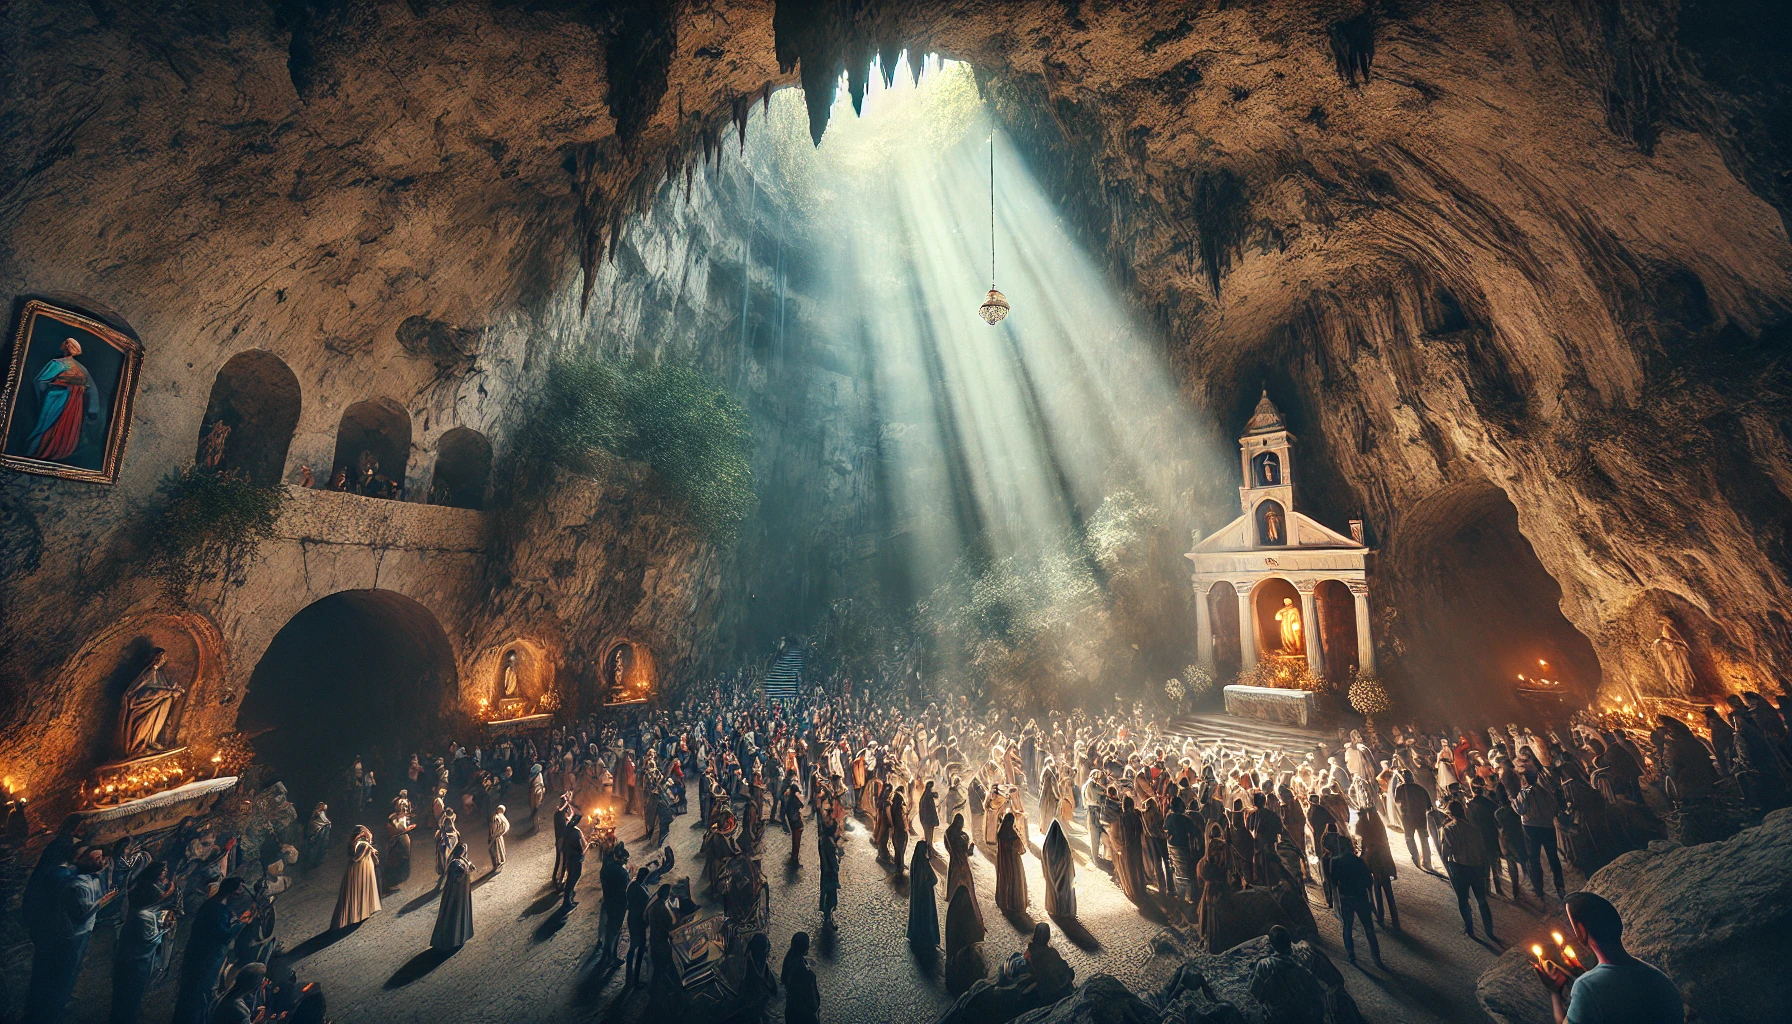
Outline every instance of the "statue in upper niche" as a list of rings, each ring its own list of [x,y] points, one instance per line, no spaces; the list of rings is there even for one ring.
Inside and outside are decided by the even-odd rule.
[[[1679,697],[1691,697],[1696,689],[1696,680],[1690,660],[1690,647],[1668,619],[1663,618],[1660,625],[1660,633],[1650,643],[1670,696]]]
[[[1279,510],[1274,507],[1270,507],[1265,511],[1263,519],[1263,539],[1265,543],[1283,543],[1283,519]]]
[[[1301,634],[1302,627],[1300,609],[1294,606],[1292,598],[1284,598],[1282,608],[1275,613],[1274,618],[1279,627],[1282,653],[1293,654],[1300,653],[1304,650]]]
[[[179,697],[186,691],[162,674],[166,659],[165,650],[158,648],[153,651],[150,663],[131,683],[124,694],[120,714],[120,744],[124,757],[128,760],[156,753],[165,748],[159,741]]]

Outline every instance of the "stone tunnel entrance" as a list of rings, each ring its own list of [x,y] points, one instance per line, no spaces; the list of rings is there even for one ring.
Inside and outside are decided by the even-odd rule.
[[[388,768],[437,733],[457,691],[456,663],[450,642],[433,614],[417,601],[388,590],[352,590],[328,596],[302,609],[279,631],[254,669],[238,717],[238,729],[252,736],[256,752],[294,792],[295,804],[308,813],[311,801],[324,800],[343,813],[347,773],[357,755],[380,775],[382,797],[396,792],[398,777],[384,777]]]
[[[1576,705],[1596,690],[1602,670],[1590,642],[1566,619],[1560,608],[1561,591],[1520,531],[1516,508],[1501,489],[1486,480],[1453,485],[1415,505],[1398,524],[1379,562],[1388,600],[1402,611],[1390,630],[1405,650],[1388,669],[1403,686],[1410,712],[1419,717],[1433,714],[1465,726],[1530,718],[1532,713],[1545,710],[1553,717],[1561,715],[1560,699]]]

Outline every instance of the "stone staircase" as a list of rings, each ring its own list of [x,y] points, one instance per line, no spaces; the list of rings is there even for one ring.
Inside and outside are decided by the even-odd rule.
[[[796,701],[803,684],[806,659],[806,651],[803,647],[793,646],[779,655],[767,672],[763,681],[763,686],[767,699],[788,702]]]
[[[1228,747],[1240,745],[1252,750],[1276,747],[1292,750],[1306,750],[1316,742],[1330,738],[1331,733],[1218,714],[1181,715],[1170,723],[1167,731],[1178,736],[1193,737],[1198,743],[1219,739]]]

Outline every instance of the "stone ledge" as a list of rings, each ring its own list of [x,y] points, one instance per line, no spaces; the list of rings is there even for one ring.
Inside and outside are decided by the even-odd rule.
[[[276,529],[276,536],[284,540],[377,547],[481,553],[487,545],[488,519],[481,511],[374,498],[348,493],[288,485],[288,502]]]

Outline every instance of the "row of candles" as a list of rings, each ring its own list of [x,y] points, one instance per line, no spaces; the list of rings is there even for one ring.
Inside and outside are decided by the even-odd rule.
[[[1577,977],[1587,970],[1571,945],[1566,944],[1564,933],[1552,930],[1551,937],[1556,946],[1560,961],[1558,965],[1572,977]],[[1546,959],[1544,946],[1540,943],[1532,945],[1530,950],[1534,966],[1544,970],[1551,961]]]

